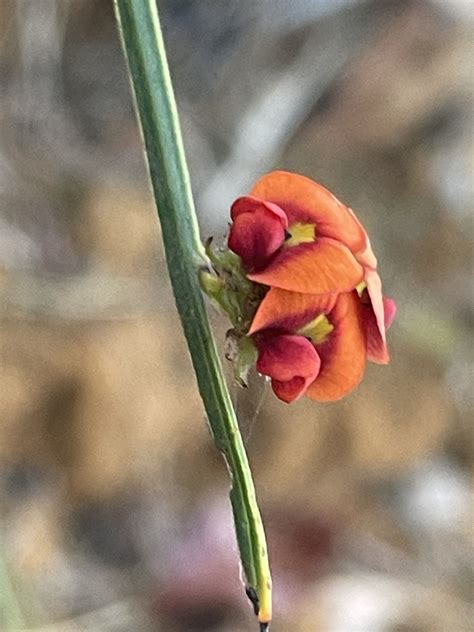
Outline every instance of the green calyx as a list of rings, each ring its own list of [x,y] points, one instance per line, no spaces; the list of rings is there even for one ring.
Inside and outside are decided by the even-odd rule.
[[[229,318],[237,336],[242,336],[247,334],[256,311],[267,290],[265,286],[253,282],[248,279],[242,266],[240,257],[226,248],[212,249],[212,238],[206,242],[206,253],[211,264],[211,270],[200,270],[200,283],[203,290],[213,301]]]
[[[248,377],[250,369],[255,366],[258,356],[258,351],[252,339],[247,336],[237,336],[234,329],[230,329],[226,335],[226,358],[233,363],[233,373],[234,379],[239,386],[248,387]]]
[[[213,303],[219,310],[227,315],[232,325],[232,329],[227,332],[227,349],[226,357],[233,362],[235,379],[241,386],[246,386],[248,371],[255,364],[257,357],[257,350],[252,339],[246,336],[256,311],[267,290],[265,286],[253,282],[248,279],[242,266],[240,257],[226,248],[212,248],[212,238],[206,242],[206,253],[211,264],[211,269],[201,270],[199,278],[202,290],[209,296]]]

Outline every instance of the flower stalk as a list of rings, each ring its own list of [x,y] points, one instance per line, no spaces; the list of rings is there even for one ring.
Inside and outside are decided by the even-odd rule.
[[[262,630],[266,630],[271,619],[271,580],[265,535],[248,460],[210,327],[199,283],[199,270],[208,265],[208,260],[200,239],[176,107],[155,0],[115,0],[115,10],[134,94],[137,113],[142,133],[151,183],[161,225],[168,269],[175,298],[211,431],[216,444],[226,459],[232,480],[231,500],[241,560],[247,583],[246,591],[254,606]]]

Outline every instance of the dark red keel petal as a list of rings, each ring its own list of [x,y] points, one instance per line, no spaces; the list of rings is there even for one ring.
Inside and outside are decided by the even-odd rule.
[[[234,220],[244,213],[251,213],[256,211],[263,206],[280,221],[284,229],[288,229],[288,219],[286,214],[277,204],[263,200],[253,196],[241,196],[235,200],[231,207],[231,219]]]
[[[285,239],[287,225],[287,218],[283,211],[273,204],[264,202],[248,196],[235,201],[231,210],[231,215],[233,220],[228,239],[228,245],[231,250],[241,257],[244,267],[248,270],[258,270],[265,266],[270,259],[282,245]]]
[[[304,393],[307,388],[307,380],[298,376],[286,382],[279,381],[274,379],[271,380],[272,389],[276,396],[282,401],[286,403],[290,403],[300,398]]]
[[[271,332],[266,332],[255,338],[259,354],[256,365],[257,371],[271,378],[273,389],[277,397],[288,403],[297,399],[303,395],[308,387],[318,375],[320,367],[320,359],[316,350],[309,340],[302,336],[282,334]]]

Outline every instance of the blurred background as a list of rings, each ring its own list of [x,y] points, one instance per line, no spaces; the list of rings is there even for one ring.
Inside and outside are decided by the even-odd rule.
[[[388,295],[396,299],[400,312],[389,336],[393,361],[388,367],[369,366],[360,389],[340,403],[325,406],[303,401],[288,407],[265,392],[257,377],[247,393],[235,392],[268,533],[275,588],[275,632],[457,632],[473,630],[470,614],[473,593],[471,480],[474,448],[469,423],[473,404],[472,339],[473,60],[474,2],[465,0],[159,0],[202,233],[224,239],[230,203],[265,172],[277,167],[304,173],[324,184],[356,211],[370,233]],[[58,632],[245,631],[256,627],[241,586],[230,511],[227,469],[211,442],[171,294],[111,0],[0,0],[0,629]],[[226,323],[214,316],[216,332],[222,345]]]

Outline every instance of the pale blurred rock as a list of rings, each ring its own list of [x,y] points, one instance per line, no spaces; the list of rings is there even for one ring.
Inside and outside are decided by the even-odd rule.
[[[151,193],[145,190],[125,186],[120,182],[108,181],[104,183],[99,183],[89,191],[84,203],[79,230],[79,237],[83,250],[87,255],[91,265],[104,272],[120,275],[144,276],[156,273],[164,260],[160,246],[161,234],[158,220]]]

